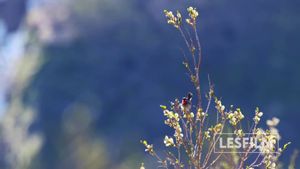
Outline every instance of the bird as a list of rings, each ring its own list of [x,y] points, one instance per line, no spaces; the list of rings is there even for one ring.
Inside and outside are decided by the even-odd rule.
[[[192,100],[193,94],[190,92],[189,92],[186,97],[183,97],[181,103],[181,110],[185,113],[186,113],[190,112],[192,105]]]

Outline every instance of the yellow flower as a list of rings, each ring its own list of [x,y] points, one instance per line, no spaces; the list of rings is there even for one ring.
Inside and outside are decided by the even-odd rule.
[[[174,136],[176,140],[176,143],[180,145],[181,144],[183,143],[183,135],[182,130],[179,124],[177,127],[176,125]]]
[[[189,11],[189,15],[192,19],[196,19],[198,16],[199,15],[197,10],[195,9],[197,8],[190,7],[188,8],[187,9],[188,13]]]
[[[245,135],[242,129],[237,129],[239,130],[235,130],[234,133],[239,137],[243,137]]]
[[[278,118],[274,117],[273,116],[272,120],[267,120],[267,122],[266,122],[269,127],[275,127],[279,124],[280,120]]]
[[[227,119],[229,119],[229,123],[233,125],[234,126],[236,126],[243,118],[244,120],[244,116],[239,108],[237,108],[234,112],[230,111],[227,115]]]
[[[190,113],[185,113],[183,117],[189,120],[189,121],[193,119],[194,117],[194,113],[192,112]]]
[[[145,169],[144,164],[145,163],[141,163],[141,165],[140,169]]]
[[[218,123],[213,129],[214,133],[218,133],[221,132],[223,125],[220,123]]]
[[[263,112],[260,112],[258,107],[257,109],[256,107],[255,116],[253,119],[256,125],[257,124],[258,124],[261,119],[262,115],[263,117]]]
[[[174,26],[174,27],[178,29],[182,22],[182,17],[180,12],[178,10],[175,17],[175,15],[174,15],[172,11],[164,10],[165,16],[167,19],[167,23]]]
[[[196,114],[196,120],[199,121],[204,117],[208,115],[204,112],[203,111],[201,108],[199,108]]]
[[[215,107],[218,111],[219,112],[222,114],[224,113],[225,109],[225,107],[220,100],[216,99],[215,101],[216,105]]]
[[[145,152],[149,152],[152,156],[154,152],[153,145],[154,144],[149,145],[151,144],[147,144],[149,143],[145,140],[141,140],[140,142],[146,147]]]
[[[196,20],[199,14],[197,10],[195,9],[197,8],[190,7],[188,8],[187,9],[187,10],[189,14],[189,17],[191,18],[186,19],[186,22],[192,26],[195,26],[196,22]]]
[[[170,137],[170,138],[167,136],[165,136],[164,140],[164,144],[167,146],[165,147],[174,146],[174,142],[173,138]]]
[[[211,138],[210,133],[210,131],[205,131],[204,133],[204,137],[208,140]]]

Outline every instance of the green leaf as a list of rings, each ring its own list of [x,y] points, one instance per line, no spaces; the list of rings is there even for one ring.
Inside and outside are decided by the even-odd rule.
[[[160,109],[161,107],[164,111],[165,110],[168,108],[164,105],[160,105]]]
[[[283,147],[283,150],[286,150],[287,148],[291,143],[292,142],[290,142],[286,143]]]

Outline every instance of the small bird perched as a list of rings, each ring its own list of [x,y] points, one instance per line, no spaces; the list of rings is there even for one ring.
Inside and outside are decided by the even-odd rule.
[[[192,97],[193,95],[190,91],[187,96],[182,98],[181,105],[181,110],[185,113],[186,113],[190,112],[192,103]]]

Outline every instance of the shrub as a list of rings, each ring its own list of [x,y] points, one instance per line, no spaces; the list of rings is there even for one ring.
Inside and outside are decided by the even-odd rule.
[[[225,107],[220,99],[215,95],[213,87],[209,79],[209,90],[205,96],[205,107],[202,101],[202,97],[199,73],[202,57],[201,46],[197,30],[197,19],[199,15],[198,11],[193,7],[187,8],[188,18],[184,19],[182,14],[177,10],[175,14],[171,11],[165,10],[164,12],[168,23],[177,29],[182,37],[188,49],[190,58],[184,56],[185,60],[183,63],[187,71],[195,89],[196,103],[192,103],[193,93],[190,92],[180,100],[176,99],[168,106],[161,105],[165,118],[165,124],[174,130],[173,136],[166,135],[163,142],[167,150],[163,158],[156,151],[153,144],[148,143],[145,139],[140,142],[146,147],[145,151],[158,160],[159,167],[168,169],[173,168],[177,169],[184,168],[194,169],[224,168],[251,169],[259,167],[260,168],[272,169],[279,168],[278,158],[290,143],[285,144],[281,149],[279,146],[280,135],[276,127],[280,120],[276,118],[267,121],[268,129],[263,129],[258,125],[263,114],[257,107],[254,113],[251,127],[246,128],[243,124],[245,117],[241,109],[233,106]],[[216,112],[218,117],[214,123],[210,123],[207,119],[213,111]],[[227,140],[225,147],[220,143],[224,143],[223,139]],[[143,163],[141,169],[145,168]]]

